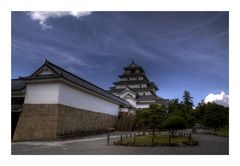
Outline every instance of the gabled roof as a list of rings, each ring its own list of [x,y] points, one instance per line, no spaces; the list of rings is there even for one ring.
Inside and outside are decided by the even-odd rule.
[[[21,77],[19,78],[26,81],[29,80],[37,80],[42,79],[40,80],[47,79],[55,79],[62,78],[75,84],[76,85],[91,91],[109,99],[110,99],[122,105],[130,106],[130,104],[126,101],[114,95],[95,85],[75,75],[56,65],[46,60],[44,64],[31,75],[32,76],[26,77]],[[37,75],[46,67],[53,71],[56,74],[44,75]]]
[[[127,86],[126,88],[122,90],[121,88],[122,92],[121,90],[119,94],[121,94],[125,92],[130,92],[134,94],[137,94],[133,91]]]
[[[136,100],[131,94],[128,94],[122,98],[125,99],[130,98],[136,102]]]

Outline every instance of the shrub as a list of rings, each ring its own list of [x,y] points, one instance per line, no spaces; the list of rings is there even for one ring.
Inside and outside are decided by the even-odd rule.
[[[171,116],[165,121],[163,125],[164,127],[165,128],[169,130],[173,135],[175,131],[179,129],[183,129],[186,128],[187,124],[186,120],[183,118],[179,116],[174,115],[172,116]]]

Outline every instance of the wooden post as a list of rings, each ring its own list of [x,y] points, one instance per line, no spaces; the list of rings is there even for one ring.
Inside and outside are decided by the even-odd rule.
[[[189,143],[191,139],[191,134],[189,134],[188,141]]]
[[[126,141],[128,137],[128,136],[126,133]]]
[[[134,145],[136,141],[136,136],[134,132]]]
[[[120,141],[122,144],[122,133],[120,137]]]
[[[152,140],[151,141],[153,146],[154,142],[154,137],[152,135]]]
[[[107,145],[109,145],[110,141],[110,130],[108,130],[107,133]]]

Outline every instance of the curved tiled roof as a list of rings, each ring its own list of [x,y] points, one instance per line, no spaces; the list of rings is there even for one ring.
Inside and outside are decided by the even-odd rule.
[[[124,78],[137,77],[143,77],[148,80],[145,74],[143,73],[132,73],[128,74],[124,74],[117,76],[120,78]]]
[[[139,84],[145,84],[150,83],[148,81],[144,80],[130,80],[128,81],[121,81],[115,82],[112,84],[117,85],[126,85]]]
[[[136,64],[132,61],[133,62],[126,67],[124,67],[124,70],[131,70],[138,69],[142,71],[143,73],[144,71],[144,69],[140,66]]]
[[[136,92],[145,92],[150,91],[153,89],[151,87],[143,88],[132,88],[128,87],[131,91]],[[109,92],[114,93],[119,93],[125,89],[117,89],[114,87],[112,87],[109,91]]]
[[[22,80],[18,79],[12,79],[11,82],[11,87],[12,91],[19,91],[25,89],[26,85],[25,84]]]
[[[154,100],[158,101],[159,100],[157,96],[149,95],[145,95],[147,96],[138,96],[137,99],[139,101],[143,101]]]

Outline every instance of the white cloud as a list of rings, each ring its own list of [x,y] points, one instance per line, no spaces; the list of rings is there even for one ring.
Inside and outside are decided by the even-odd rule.
[[[58,18],[66,16],[72,16],[77,18],[86,16],[91,14],[91,12],[87,11],[40,11],[36,12],[28,12],[28,13],[32,20],[38,21],[41,26],[44,29],[48,29],[53,27],[47,24],[47,20],[50,18]]]
[[[206,103],[210,102],[214,102],[221,105],[225,106],[229,106],[229,95],[225,94],[223,91],[219,94],[215,94],[211,93],[207,95],[209,96],[206,96],[204,102]]]

